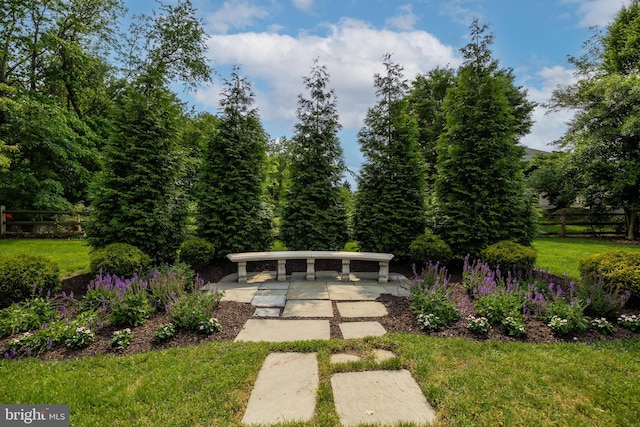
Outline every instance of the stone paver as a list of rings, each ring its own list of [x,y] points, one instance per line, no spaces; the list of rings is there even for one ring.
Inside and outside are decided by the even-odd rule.
[[[287,294],[287,298],[291,300],[329,300],[329,294],[327,289],[327,285],[323,282],[310,282],[306,283],[302,282],[291,282]]]
[[[317,358],[315,353],[306,354],[302,353],[273,353],[268,355],[259,373],[246,410],[242,422],[248,425],[265,425],[293,421],[304,421],[309,420],[313,417],[315,410],[316,394],[319,382]]]
[[[286,295],[255,295],[251,302],[252,305],[259,307],[284,307],[286,302]]]
[[[330,300],[294,300],[288,299],[283,312],[283,317],[333,317],[333,308]]]
[[[382,317],[388,314],[386,307],[382,303],[374,301],[363,301],[359,302],[338,302],[337,307],[339,312],[342,317],[350,318],[373,317]]]
[[[259,285],[259,289],[262,290],[286,290],[290,287],[288,282],[264,282]]]
[[[360,424],[372,424],[390,426],[411,422],[421,425],[433,422],[435,418],[435,413],[422,393],[418,385],[407,370],[377,371],[340,373],[332,375],[331,380],[336,410],[343,426],[356,426]]]
[[[387,333],[383,326],[378,322],[349,322],[345,323],[340,323],[339,326],[344,339],[361,338],[369,336],[382,336]]]
[[[257,290],[243,289],[230,289],[224,291],[224,295],[220,301],[232,301],[246,303],[251,303],[254,297]]]
[[[338,363],[346,363],[360,361],[361,359],[359,356],[350,354],[338,353],[340,354],[335,354],[331,355],[330,360],[330,362],[335,364]]]
[[[235,341],[255,341],[280,342],[302,340],[330,340],[330,325],[328,320],[293,320],[271,319],[249,319],[236,337]]]
[[[280,315],[280,308],[275,308],[257,307],[254,313],[254,317],[279,317]]]

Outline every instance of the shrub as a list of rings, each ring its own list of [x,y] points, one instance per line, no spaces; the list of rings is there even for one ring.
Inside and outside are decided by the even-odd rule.
[[[154,334],[154,341],[158,342],[162,342],[168,340],[174,336],[176,331],[173,323],[167,323],[159,325]]]
[[[103,273],[118,276],[129,277],[141,270],[147,269],[151,261],[150,257],[134,246],[126,243],[115,243],[93,251],[90,257],[90,267],[93,274]]]
[[[429,262],[440,263],[446,265],[450,263],[453,258],[453,252],[447,243],[437,236],[429,233],[425,233],[417,237],[409,246],[409,253],[412,261],[420,265],[424,265]]]
[[[201,325],[208,323],[210,319],[214,317],[213,314],[218,305],[223,294],[217,293],[200,293],[186,294],[178,298],[168,306],[169,320],[177,327],[189,330],[199,331]]]
[[[489,246],[482,250],[480,256],[482,260],[494,268],[501,266],[505,270],[512,270],[525,272],[534,268],[537,255],[535,249],[510,241],[502,241]]]
[[[138,326],[143,324],[151,315],[153,309],[148,300],[145,293],[129,292],[120,298],[116,298],[113,303],[112,310],[110,318],[115,326]]]
[[[583,280],[588,281],[594,274],[603,276],[604,280],[603,284],[605,289],[609,291],[615,290],[618,285],[621,292],[628,291],[636,300],[640,299],[640,252],[635,252],[620,250],[616,250],[592,255],[580,260],[580,269]]]
[[[35,299],[24,301],[20,303],[15,303],[8,307],[0,311],[0,337],[28,331],[36,329],[40,327],[44,324],[49,323],[57,318],[57,314],[56,310],[53,306],[52,300],[47,298],[35,298]]]
[[[38,293],[45,294],[58,290],[61,283],[59,276],[59,270],[57,264],[44,256],[20,254],[22,255],[10,255],[0,258],[0,308],[8,306],[15,302],[18,302],[35,295]]]
[[[204,267],[211,263],[215,257],[215,249],[213,244],[201,238],[192,238],[182,243],[179,249],[179,260],[196,269]]]

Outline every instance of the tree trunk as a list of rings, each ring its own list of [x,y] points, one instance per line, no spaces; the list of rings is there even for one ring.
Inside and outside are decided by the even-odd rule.
[[[636,240],[636,230],[638,223],[638,214],[637,210],[625,208],[625,220],[627,228],[626,237],[627,240]]]
[[[567,214],[566,209],[562,209],[561,212],[561,237],[566,237],[566,226]]]

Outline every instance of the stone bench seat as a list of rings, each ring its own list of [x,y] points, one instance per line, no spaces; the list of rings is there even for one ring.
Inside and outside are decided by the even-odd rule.
[[[334,251],[275,251],[271,252],[249,252],[228,254],[227,257],[230,261],[238,263],[238,283],[245,283],[247,280],[246,266],[248,261],[277,261],[277,281],[286,281],[286,260],[306,259],[307,265],[306,280],[315,280],[315,260],[320,259],[324,260],[339,259],[342,261],[341,280],[349,280],[350,268],[350,262],[353,260],[368,261],[377,261],[379,264],[379,269],[378,282],[383,283],[388,282],[389,274],[389,263],[395,255],[386,253],[358,252]]]

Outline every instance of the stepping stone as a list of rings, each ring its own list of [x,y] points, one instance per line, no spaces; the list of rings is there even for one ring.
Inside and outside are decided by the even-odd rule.
[[[268,271],[262,271],[264,272],[256,273],[249,273],[247,279],[247,283],[260,283],[270,281],[275,281],[277,277],[277,276],[276,272]]]
[[[330,299],[335,300],[374,300],[379,297],[383,293],[387,293],[383,286],[375,285],[345,284],[343,282],[328,282],[327,287],[329,293]]]
[[[387,333],[383,326],[378,322],[350,322],[338,324],[344,339],[361,338],[372,336],[382,336]]]
[[[321,284],[312,282],[306,283],[292,282],[287,293],[287,298],[290,300],[329,300],[329,295],[326,284],[322,283]]]
[[[397,283],[393,284],[394,283],[390,283],[383,286],[386,290],[385,294],[386,293],[397,296],[410,296],[411,293],[409,288],[408,285],[402,285],[402,286]]]
[[[373,351],[374,355],[374,359],[378,362],[382,362],[389,359],[396,357],[396,355],[392,352],[387,350],[381,349],[374,349]]]
[[[255,295],[252,300],[251,304],[258,307],[284,307],[286,302],[286,295]]]
[[[287,289],[260,289],[262,288],[258,289],[255,295],[258,296],[286,296],[287,294]]]
[[[259,307],[261,308],[256,308],[256,309],[253,316],[256,317],[279,317],[280,315],[280,308],[267,308]]]
[[[335,405],[342,426],[356,426],[362,424],[391,426],[403,423],[414,423],[420,425],[431,423],[435,420],[435,413],[422,393],[420,388],[407,370],[396,371],[375,371],[342,373],[334,374],[331,379]]]
[[[330,358],[330,362],[335,364],[336,363],[347,363],[352,362],[359,361],[362,359],[358,356],[349,354],[345,354],[339,353],[341,354],[333,354]]]
[[[328,320],[292,320],[270,319],[249,319],[236,337],[234,341],[248,341],[257,342],[261,341],[270,342],[281,342],[303,340],[330,340],[330,325]]]
[[[336,304],[339,312],[342,317],[350,318],[371,317],[382,317],[388,314],[386,307],[382,303],[373,301],[367,301],[363,302],[340,302]]]
[[[265,283],[260,284],[259,289],[260,290],[286,290],[290,287],[288,282],[267,282]]]
[[[221,301],[232,301],[246,303],[251,303],[254,297],[257,290],[243,289],[230,289],[225,291],[224,295]]]
[[[245,413],[242,422],[249,425],[255,424],[262,425],[296,421],[306,421],[312,419],[315,411],[316,395],[319,383],[317,357],[315,353],[306,354],[302,353],[273,353],[268,355],[259,373]]]
[[[333,317],[333,308],[330,300],[293,300],[289,299],[286,303],[283,313],[283,317]]]

